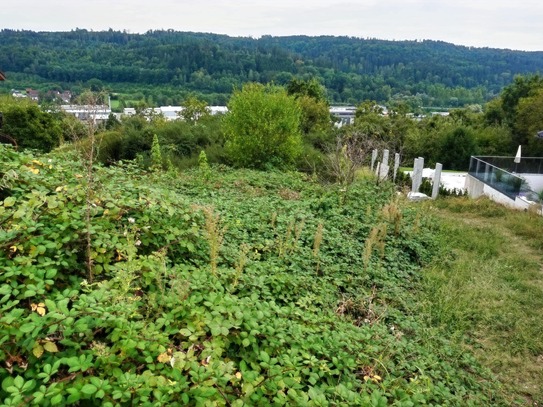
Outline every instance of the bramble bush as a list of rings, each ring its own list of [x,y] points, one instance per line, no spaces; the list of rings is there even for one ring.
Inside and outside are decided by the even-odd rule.
[[[161,406],[166,405],[213,406],[272,405],[329,406],[334,405],[471,405],[500,404],[489,377],[469,355],[439,335],[418,316],[415,296],[420,282],[419,268],[432,257],[431,229],[424,217],[394,199],[392,187],[356,182],[347,192],[336,185],[323,186],[298,173],[260,172],[212,167],[185,172],[174,178],[158,171],[144,172],[131,162],[109,167],[95,166],[92,194],[88,194],[82,161],[65,152],[36,156],[0,146],[0,284],[0,397],[3,406],[41,405]],[[85,209],[89,195],[92,212],[91,224],[94,282],[87,281]]]

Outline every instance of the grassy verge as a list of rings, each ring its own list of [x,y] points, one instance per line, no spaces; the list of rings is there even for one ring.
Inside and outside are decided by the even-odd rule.
[[[543,401],[543,274],[542,270],[543,230],[543,218],[535,214],[508,210],[485,199],[476,201],[465,198],[450,198],[426,204],[426,209],[437,216],[442,227],[436,237],[441,244],[441,252],[434,262],[424,269],[426,300],[425,310],[433,324],[440,326],[452,337],[456,337],[484,365],[491,369],[502,384],[502,393],[511,405],[540,405]]]

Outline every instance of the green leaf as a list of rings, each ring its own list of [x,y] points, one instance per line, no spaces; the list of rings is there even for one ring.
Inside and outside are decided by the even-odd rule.
[[[81,389],[81,392],[87,395],[92,395],[96,393],[98,389],[97,388],[95,385],[88,383],[89,384],[85,384]]]
[[[260,357],[263,362],[268,363],[270,360],[270,356],[265,351],[261,351],[260,353]]]
[[[41,403],[44,397],[45,396],[43,392],[39,391],[33,394],[34,399],[33,400],[33,404],[38,405]]]
[[[178,332],[182,335],[186,337],[190,337],[192,334],[192,332],[188,329],[182,329]]]
[[[24,333],[28,333],[32,331],[33,331],[36,326],[34,323],[27,323],[29,324],[22,325],[19,329],[20,331]]]
[[[51,405],[56,405],[61,403],[62,401],[62,394],[58,394],[52,398],[51,401]]]
[[[20,389],[22,388],[24,384],[24,379],[20,376],[16,376],[13,382],[13,384],[16,388]]]
[[[45,279],[51,279],[55,277],[57,273],[57,270],[55,269],[48,269],[46,273]]]
[[[3,390],[7,392],[7,388],[12,387],[14,384],[14,378],[10,376],[8,376],[4,378],[4,379],[1,386]]]

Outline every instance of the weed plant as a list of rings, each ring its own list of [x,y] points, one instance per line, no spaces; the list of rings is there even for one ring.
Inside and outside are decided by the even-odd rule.
[[[88,281],[85,264],[85,191],[80,181],[83,168],[79,161],[62,152],[37,157],[0,146],[0,194],[0,380],[1,405],[206,406],[323,406],[506,405],[493,376],[464,348],[433,325],[437,321],[451,321],[454,317],[421,310],[419,297],[426,283],[420,271],[439,252],[433,224],[425,213],[396,199],[393,186],[364,180],[354,182],[347,192],[334,184],[324,186],[299,173],[261,172],[223,168],[204,180],[200,168],[172,178],[159,171],[145,172],[132,163],[94,169],[95,184],[102,187],[92,195],[91,209],[93,282]],[[530,342],[533,355],[541,350],[520,334],[514,343],[519,350]],[[504,326],[509,318],[494,320]]]

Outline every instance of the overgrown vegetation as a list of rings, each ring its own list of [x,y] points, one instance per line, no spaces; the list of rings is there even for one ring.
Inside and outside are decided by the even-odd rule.
[[[231,95],[228,114],[211,116],[205,102],[192,95],[183,101],[183,109],[178,120],[170,121],[161,115],[138,108],[134,116],[124,116],[119,120],[112,116],[95,129],[100,146],[96,159],[108,165],[117,161],[138,159],[145,167],[153,166],[152,145],[155,134],[161,150],[162,167],[187,168],[197,166],[199,153],[204,150],[210,163],[257,168],[293,168],[309,173],[314,173],[326,179],[337,177],[337,169],[328,164],[345,148],[362,147],[361,164],[369,164],[367,150],[388,148],[392,153],[400,153],[403,164],[411,165],[414,158],[422,156],[429,167],[440,161],[446,170],[467,170],[470,155],[487,155],[510,156],[522,145],[523,156],[539,156],[543,151],[543,142],[536,134],[542,123],[537,116],[543,87],[543,80],[536,76],[517,77],[513,83],[505,88],[500,96],[484,106],[471,106],[451,110],[447,116],[414,117],[406,103],[396,101],[386,115],[383,107],[368,99],[357,106],[354,125],[334,126],[334,118],[330,117],[326,89],[314,78],[305,80],[294,77],[285,87],[268,84],[248,83]],[[85,143],[86,128],[73,117],[46,106],[41,109],[32,102],[3,96],[0,100],[0,111],[4,112],[3,128],[0,132],[0,140],[28,148],[46,151],[76,139],[78,144]]]
[[[396,194],[408,177],[398,174],[396,186],[365,171],[374,147],[401,153],[405,162],[422,155],[430,166],[440,160],[447,168],[464,169],[471,154],[506,154],[520,142],[528,155],[542,149],[534,136],[543,81],[536,77],[518,78],[482,111],[476,107],[452,110],[448,117],[411,118],[407,104],[396,101],[388,116],[374,100],[359,104],[355,123],[337,128],[330,117],[326,91],[317,79],[291,78],[286,87],[249,83],[233,93],[227,115],[210,116],[205,102],[189,94],[179,121],[171,121],[138,107],[135,116],[82,123],[62,113],[8,97],[0,98],[5,123],[0,136],[15,146],[0,145],[0,399],[5,406],[40,405],[183,405],[206,406],[281,405],[333,406],[338,405],[538,405],[543,402],[542,341],[541,217],[533,213],[513,213],[488,202],[454,197],[413,206]],[[97,94],[89,92],[85,103],[97,107]],[[498,171],[496,180],[508,178]]]
[[[466,350],[435,326],[429,312],[421,312],[420,296],[427,284],[420,270],[439,252],[435,224],[424,213],[399,201],[390,184],[376,185],[373,179],[355,181],[348,190],[339,185],[321,185],[303,174],[228,169],[201,163],[199,168],[173,176],[159,170],[146,172],[129,162],[94,169],[91,202],[93,282],[87,280],[85,222],[87,194],[83,163],[68,150],[37,156],[2,147],[0,223],[0,328],[1,382],[0,398],[6,406],[32,405],[310,405],[504,405],[508,403],[493,376]]]

